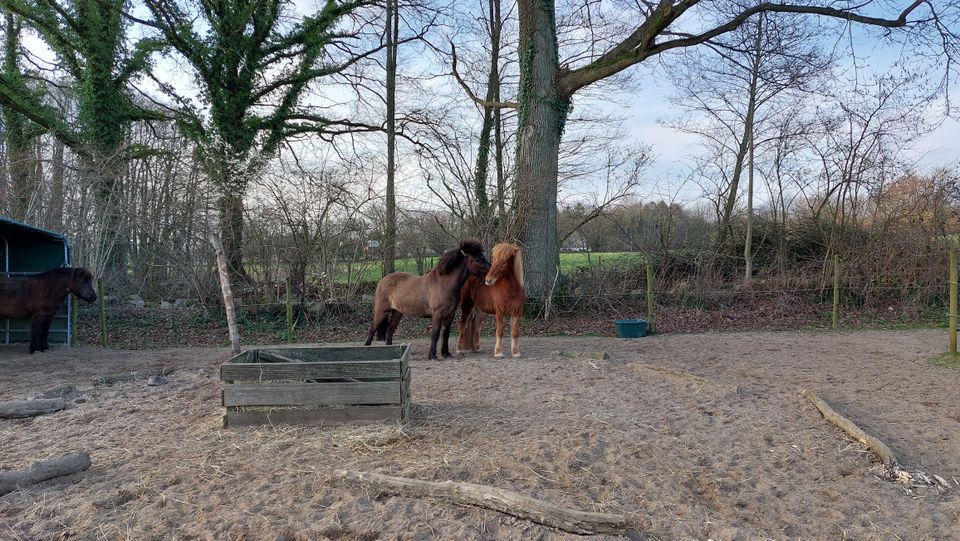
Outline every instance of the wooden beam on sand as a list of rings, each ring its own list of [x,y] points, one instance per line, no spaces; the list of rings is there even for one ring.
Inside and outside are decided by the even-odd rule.
[[[864,431],[854,423],[834,410],[824,401],[818,397],[814,392],[804,389],[800,394],[809,400],[820,411],[824,418],[831,422],[857,441],[865,446],[876,455],[887,468],[898,469],[900,464],[891,449],[882,441]]]
[[[336,470],[332,478],[335,484],[372,489],[377,492],[397,494],[406,497],[424,497],[458,504],[475,506],[490,509],[576,534],[626,534],[626,517],[622,514],[615,514],[587,512],[565,508],[503,489],[481,485],[448,481],[439,483],[392,476],[371,472]]]
[[[52,459],[36,462],[29,469],[10,471],[0,471],[0,496],[26,486],[58,477],[69,475],[88,469],[91,464],[90,455],[84,452],[76,452]]]

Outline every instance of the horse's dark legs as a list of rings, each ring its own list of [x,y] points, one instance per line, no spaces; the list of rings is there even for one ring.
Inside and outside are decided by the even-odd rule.
[[[443,328],[443,333],[441,353],[442,357],[451,357],[452,355],[449,349],[449,339],[451,332],[452,324],[455,314],[455,313],[447,317],[444,323]]]
[[[391,315],[387,325],[385,344],[388,345],[392,345],[393,336],[403,316],[403,314],[396,310],[394,310]]]
[[[370,346],[372,342],[375,334],[380,326],[386,323],[386,320],[388,316],[387,312],[380,314],[375,312],[374,317],[368,332],[367,338],[364,345]]]
[[[435,314],[432,319],[431,338],[431,342],[428,359],[433,360],[437,360],[437,343],[440,337],[443,320]]]
[[[50,325],[52,317],[45,314],[37,314],[33,316],[31,328],[31,341],[29,351],[31,354],[37,351],[44,351],[49,348],[47,340]]]

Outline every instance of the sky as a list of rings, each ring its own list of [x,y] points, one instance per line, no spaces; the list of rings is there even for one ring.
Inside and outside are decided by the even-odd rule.
[[[664,198],[693,203],[700,197],[699,187],[681,183],[687,172],[690,158],[698,151],[698,137],[662,125],[659,120],[670,113],[672,106],[668,100],[675,90],[664,76],[657,76],[655,70],[649,70],[651,74],[640,79],[640,87],[636,95],[628,96],[619,95],[608,103],[598,103],[594,97],[590,100],[601,109],[623,119],[630,138],[652,146],[654,158],[647,172],[646,192],[639,195],[653,199]],[[914,161],[921,170],[934,167],[956,165],[960,159],[960,121],[947,117],[935,131],[922,136],[911,148],[905,150],[906,157]],[[898,50],[884,45],[870,33],[856,30],[850,32],[849,39],[867,72],[873,70],[881,72],[892,64],[899,54]],[[29,33],[23,36],[23,45],[33,53],[52,61],[53,56],[40,39]],[[317,0],[295,0],[296,9],[302,13],[310,12]],[[162,70],[173,73],[183,72],[167,60],[159,65]],[[193,85],[190,77],[173,78],[185,90]]]
[[[655,157],[648,172],[649,186],[653,188],[652,196],[665,191],[677,197],[679,201],[690,201],[698,199],[701,194],[698,187],[690,185],[681,187],[679,179],[687,173],[690,158],[698,152],[699,137],[665,126],[658,121],[670,112],[672,105],[668,100],[674,91],[670,82],[653,78],[643,81],[642,99],[637,99],[627,106],[616,105],[609,108],[610,112],[623,118],[628,132],[638,140],[652,145]],[[915,163],[922,170],[960,165],[960,121],[947,116],[935,130],[922,136],[910,147],[905,149],[904,156],[907,161]]]

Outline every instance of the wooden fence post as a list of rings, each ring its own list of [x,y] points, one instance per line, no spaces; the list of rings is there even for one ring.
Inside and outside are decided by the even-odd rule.
[[[840,257],[839,255],[835,254],[834,257],[834,272],[833,295],[832,326],[833,330],[838,328],[838,316],[839,294]]]
[[[647,327],[648,333],[653,333],[653,312],[654,308],[653,285],[653,275],[652,264],[647,257],[646,260],[646,290],[647,312]]]
[[[949,262],[950,266],[949,273],[949,349],[951,354],[957,354],[957,310],[958,292],[957,253],[955,250],[951,250],[949,256]]]
[[[99,312],[99,316],[101,336],[101,347],[107,347],[107,329],[105,315],[105,304],[102,284],[98,279],[98,290]]]
[[[286,307],[287,329],[287,343],[293,343],[293,307],[291,297],[291,285],[289,277],[286,280]]]

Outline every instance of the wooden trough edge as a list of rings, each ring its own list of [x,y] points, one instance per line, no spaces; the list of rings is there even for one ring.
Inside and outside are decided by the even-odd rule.
[[[401,400],[400,386],[396,380],[391,382],[346,382],[324,383],[269,383],[253,385],[237,384],[223,384],[222,405],[227,406],[270,406],[367,405],[400,404]]]
[[[354,423],[392,421],[396,422],[401,420],[402,407],[397,406],[363,406],[357,407],[310,409],[297,408],[287,409],[276,409],[269,411],[239,411],[229,408],[224,416],[223,423],[225,427],[236,427],[281,424],[294,424],[306,426],[324,426]]]
[[[224,364],[220,366],[220,381],[246,381],[267,382],[272,380],[307,379],[357,378],[364,379],[399,379],[402,367],[400,359],[388,360],[361,361],[351,362],[313,362],[291,363],[250,363]]]

